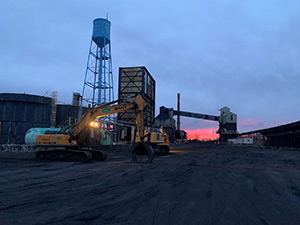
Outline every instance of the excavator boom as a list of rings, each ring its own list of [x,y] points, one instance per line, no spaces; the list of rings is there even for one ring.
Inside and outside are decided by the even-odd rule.
[[[128,104],[124,103],[122,104],[114,105],[108,106],[108,105],[92,108],[85,113],[81,118],[78,123],[71,131],[71,136],[72,136],[76,139],[78,138],[80,134],[85,128],[89,126],[91,122],[95,121],[96,119],[114,114],[124,112],[132,108],[134,108],[134,104],[126,103]]]
[[[144,115],[143,117],[144,108],[146,107],[146,103],[143,98],[140,94],[138,94],[135,99],[136,100],[132,103],[123,103],[115,105],[109,105],[100,106],[92,108],[85,113],[81,118],[77,124],[72,130],[71,132],[71,136],[75,139],[79,138],[81,133],[89,126],[91,122],[95,121],[97,118],[101,118],[107,116],[117,113],[122,113],[134,108],[136,109],[136,124],[139,134],[143,136],[144,132]]]

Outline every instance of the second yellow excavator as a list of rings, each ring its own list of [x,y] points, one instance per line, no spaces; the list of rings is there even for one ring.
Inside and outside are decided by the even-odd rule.
[[[148,131],[144,129],[144,108],[146,107],[146,103],[141,94],[137,94],[133,103],[127,103],[115,104],[111,103],[89,109],[80,119],[70,132],[50,132],[42,135],[38,135],[36,141],[36,145],[43,148],[36,153],[36,158],[40,160],[46,159],[51,160],[68,160],[72,161],[75,160],[86,161],[95,160],[102,161],[106,159],[106,155],[98,150],[94,150],[90,147],[100,144],[100,130],[95,121],[96,119],[117,113],[125,112],[131,109],[135,109],[136,115],[136,120],[135,131],[133,137],[133,143],[131,153],[131,157],[132,161],[137,161],[137,155],[142,154],[148,155],[147,162],[152,162],[155,153],[158,154],[165,154],[169,153],[169,142],[168,137],[162,130],[159,132]],[[154,152],[153,147],[159,150]]]

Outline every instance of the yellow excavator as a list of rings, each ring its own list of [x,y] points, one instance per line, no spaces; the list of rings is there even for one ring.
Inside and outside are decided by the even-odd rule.
[[[64,160],[74,161],[72,160],[88,161],[93,160],[102,161],[106,159],[106,155],[98,150],[93,150],[92,146],[99,145],[101,136],[98,124],[95,119],[111,115],[117,113],[125,112],[131,109],[135,109],[136,115],[136,121],[133,138],[133,143],[131,153],[131,159],[133,162],[137,161],[137,155],[148,155],[146,162],[152,162],[155,153],[158,154],[169,154],[169,143],[168,136],[161,128],[161,132],[156,132],[144,130],[144,108],[146,107],[146,103],[141,94],[137,94],[133,103],[127,103],[113,104],[114,102],[89,109],[80,119],[70,132],[67,133],[63,132],[50,132],[37,136],[36,145],[43,148],[36,153],[36,159],[41,160]],[[153,148],[158,149],[154,152]]]

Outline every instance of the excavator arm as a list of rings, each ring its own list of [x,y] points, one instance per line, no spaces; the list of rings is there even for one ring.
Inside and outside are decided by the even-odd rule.
[[[135,99],[136,100],[132,103],[123,103],[115,105],[106,105],[92,108],[85,113],[81,118],[77,124],[72,130],[71,133],[71,137],[77,140],[79,139],[81,134],[83,133],[86,128],[90,126],[90,125],[95,119],[111,115],[117,113],[125,112],[131,109],[135,108],[137,112],[136,120],[136,124],[139,135],[143,136],[144,134],[144,118],[143,113],[145,106],[146,108],[146,103],[143,98],[140,94],[138,94]]]

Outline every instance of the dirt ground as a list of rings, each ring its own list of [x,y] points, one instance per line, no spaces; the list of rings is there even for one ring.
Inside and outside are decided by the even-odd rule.
[[[152,164],[140,163],[131,163],[127,154],[120,152],[108,152],[108,159],[104,162],[83,163],[77,162],[35,162],[33,153],[16,153],[0,152],[0,224],[134,224],[138,225],[159,224],[167,225],[200,224],[245,224],[258,225],[277,224],[300,225],[300,151],[292,151],[197,143],[191,143],[172,146],[170,155],[155,158]]]

